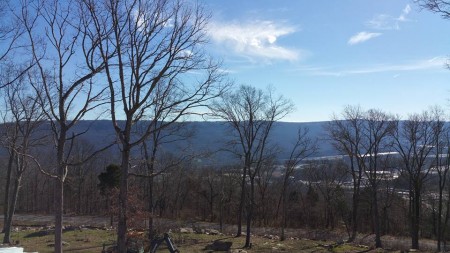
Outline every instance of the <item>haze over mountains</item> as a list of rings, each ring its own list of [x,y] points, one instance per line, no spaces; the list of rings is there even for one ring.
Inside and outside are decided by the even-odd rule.
[[[224,148],[225,144],[232,139],[232,133],[225,122],[207,121],[200,122],[195,121],[184,123],[186,128],[192,129],[195,133],[193,137],[186,141],[180,141],[164,145],[164,150],[171,152],[181,152],[180,150],[187,147],[191,150],[197,152],[202,152],[206,151],[215,152],[215,156],[210,160],[220,161],[220,163],[230,163],[236,158],[228,152],[216,152],[217,151]],[[327,134],[324,127],[328,122],[309,122],[305,123],[281,122],[276,122],[270,137],[270,142],[278,146],[282,151],[279,155],[279,159],[286,159],[296,140],[299,128],[308,128],[311,138],[318,138],[319,148],[316,156],[323,156],[336,155],[337,153],[333,148],[327,138]],[[81,121],[76,125],[75,132],[81,132],[89,128],[88,132],[84,134],[82,138],[99,147],[114,140],[115,134],[110,121],[106,120],[101,120],[97,121]]]

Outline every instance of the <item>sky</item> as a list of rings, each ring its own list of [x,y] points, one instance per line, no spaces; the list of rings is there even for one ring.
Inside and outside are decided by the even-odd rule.
[[[200,0],[211,14],[208,32],[210,40],[208,51],[215,57],[223,61],[223,69],[228,73],[228,77],[236,83],[250,85],[260,88],[271,86],[280,94],[294,102],[296,110],[282,121],[299,122],[324,121],[331,119],[333,113],[339,114],[346,105],[358,105],[365,109],[380,109],[406,118],[410,113],[418,113],[438,104],[450,113],[450,70],[445,67],[450,61],[450,20],[444,19],[437,14],[422,9],[412,0],[342,0],[338,1],[320,0],[260,0],[256,1],[244,0]]]

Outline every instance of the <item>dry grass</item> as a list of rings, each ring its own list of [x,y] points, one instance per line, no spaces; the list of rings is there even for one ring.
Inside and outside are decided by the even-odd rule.
[[[252,248],[244,251],[257,253],[264,252],[359,252],[368,250],[365,247],[348,244],[337,245],[333,242],[308,240],[304,239],[290,239],[282,242],[278,240],[273,240],[258,236],[252,236]],[[115,239],[115,231],[111,231],[94,229],[83,229],[65,232],[63,236],[65,244],[64,249],[65,252],[85,252],[100,253],[104,244],[111,245]],[[188,234],[174,233],[170,235],[180,251],[181,252],[206,252],[205,247],[216,240],[232,242],[232,249],[241,249],[245,242],[245,236],[239,238],[223,235]],[[25,248],[25,251],[37,251],[41,253],[53,252],[53,234],[49,234],[44,230],[39,231],[26,231],[14,232],[12,238],[15,241],[19,241],[20,245]],[[164,246],[157,252],[167,252]]]
[[[100,230],[94,229],[84,229],[80,230],[76,230],[64,232],[63,236],[64,244],[64,252],[101,252],[103,244],[112,244],[115,240],[115,231]],[[20,246],[24,247],[25,252],[32,252],[47,253],[53,252],[54,238],[54,233],[49,233],[45,230],[38,230],[34,231],[25,231],[15,232],[11,235],[14,242],[18,241]]]
[[[244,250],[249,253],[256,252],[379,252],[398,252],[409,249],[409,238],[404,238],[389,236],[382,236],[383,245],[392,250],[371,249],[357,244],[373,245],[373,235],[360,235],[357,239],[355,244],[336,244],[336,241],[342,241],[347,237],[343,231],[326,231],[302,229],[291,229],[285,230],[289,239],[282,242],[278,240],[266,238],[262,235],[277,235],[279,231],[274,228],[254,228],[255,236],[252,236],[252,248]],[[41,215],[20,215],[15,223],[16,226],[42,226],[41,228],[29,229],[12,233],[12,240],[17,241],[29,252],[38,252],[42,253],[53,252],[54,235],[43,227],[51,226],[53,217]],[[90,252],[101,253],[103,245],[112,245],[116,239],[116,232],[112,230],[89,228],[83,228],[65,232],[63,236],[65,252]],[[205,247],[217,240],[233,243],[231,249],[241,249],[245,242],[245,236],[237,238],[233,236],[237,228],[231,226],[225,226],[224,231],[225,235],[187,234],[176,232],[171,234],[173,240],[181,252],[206,252]],[[156,221],[161,232],[168,231],[179,231],[179,227],[194,227],[208,229],[218,229],[217,224],[197,222],[191,224],[186,222],[166,220],[161,220]],[[66,224],[76,226],[88,225],[106,228],[109,221],[107,217],[75,217],[65,217]],[[429,252],[433,252],[435,242],[431,240],[421,240],[421,249]],[[158,252],[168,252],[163,246]],[[4,237],[0,233],[0,238]]]

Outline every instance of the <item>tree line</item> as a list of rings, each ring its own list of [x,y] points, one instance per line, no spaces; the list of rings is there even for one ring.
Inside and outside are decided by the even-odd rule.
[[[306,162],[317,150],[316,142],[307,135],[308,129],[299,129],[288,160],[280,167],[277,161],[279,149],[269,141],[274,124],[292,111],[292,102],[282,96],[276,95],[272,88],[261,90],[244,84],[234,89],[221,69],[220,62],[209,56],[203,47],[208,41],[206,31],[210,14],[199,4],[178,0],[143,1],[139,0],[77,0],[67,1],[45,0],[23,0],[18,2],[2,1],[1,6],[0,53],[2,109],[2,145],[4,149],[4,242],[9,243],[13,217],[16,210],[27,212],[50,212],[55,214],[55,252],[62,252],[63,215],[67,213],[88,214],[109,212],[117,221],[117,243],[119,252],[126,252],[126,231],[141,217],[146,217],[150,239],[156,234],[153,217],[194,217],[238,225],[237,237],[243,233],[242,223],[246,224],[246,247],[251,247],[251,226],[273,224],[280,227],[283,240],[285,228],[304,226],[336,228],[343,224],[349,232],[349,240],[354,239],[357,232],[372,230],[376,235],[376,245],[381,246],[380,235],[391,232],[394,203],[405,203],[396,190],[399,183],[408,194],[407,220],[413,248],[417,248],[420,233],[429,203],[423,201],[430,177],[439,182],[437,208],[433,215],[436,225],[433,230],[438,239],[438,248],[445,241],[448,215],[446,142],[447,129],[439,109],[412,116],[403,121],[377,110],[364,111],[359,108],[349,107],[327,127],[330,139],[345,157],[344,161]],[[229,167],[213,168],[197,168],[191,161],[207,155],[187,149],[175,154],[166,152],[163,147],[169,143],[188,141],[193,134],[179,123],[193,115],[223,120],[229,127],[233,140],[220,146],[237,158]],[[82,136],[90,130],[74,131],[74,127],[85,118],[109,118],[116,137],[114,142],[94,146]],[[422,6],[445,15],[447,3],[439,1],[421,1]],[[398,168],[400,176],[398,180],[385,180],[383,172]],[[370,224],[361,220],[365,209],[370,210]],[[112,177],[99,172],[98,168],[110,168],[103,173],[119,173]],[[396,152],[395,161],[383,152]],[[120,152],[111,154],[111,147],[117,147]],[[114,184],[105,183],[105,178],[113,178]]]
[[[242,113],[248,103],[259,109],[237,116],[249,119],[222,122],[229,125],[230,142],[218,144],[220,148],[234,154],[227,165],[214,165],[214,162],[199,164],[197,158],[208,159],[208,154],[197,154],[187,151],[171,153],[164,149],[164,143],[186,142],[194,134],[182,124],[159,132],[160,142],[148,141],[141,145],[139,152],[132,153],[128,177],[127,212],[129,226],[142,228],[146,223],[150,237],[162,232],[153,218],[192,219],[218,223],[221,228],[226,224],[237,224],[239,233],[249,235],[253,226],[278,227],[281,241],[286,238],[285,230],[289,228],[330,229],[347,233],[350,241],[355,239],[358,233],[374,233],[377,247],[382,247],[381,235],[411,236],[411,247],[419,248],[419,236],[436,239],[438,248],[442,249],[449,237],[448,233],[450,212],[449,157],[450,129],[442,109],[435,107],[402,120],[388,113],[376,109],[364,110],[357,106],[348,106],[325,125],[324,137],[343,155],[336,157],[315,158],[318,148],[316,140],[309,136],[308,129],[299,129],[288,158],[280,160],[280,149],[271,142],[269,126],[275,122],[261,118],[271,114],[259,110],[277,111],[265,100],[256,95],[271,92],[244,86],[223,99],[234,99],[228,104],[221,100],[210,107],[216,116],[223,112],[226,103]],[[50,165],[56,157],[51,157],[49,129],[41,128],[47,121],[35,121],[41,124],[28,137],[18,130],[26,127],[30,122],[3,123],[1,131],[9,136],[4,139],[3,174],[6,183],[4,188],[5,240],[9,237],[14,213],[55,213],[54,199],[57,195],[54,179],[41,171],[35,160],[45,160]],[[109,149],[97,154],[85,162],[70,166],[64,185],[64,214],[81,215],[106,215],[111,217],[111,227],[118,223],[121,172],[119,150]],[[82,161],[97,148],[82,136],[71,144],[72,161]],[[277,96],[278,101],[282,101],[280,109],[285,112],[291,104]],[[242,144],[255,148],[247,151],[250,162],[245,160]],[[28,153],[21,153],[22,143],[30,143]],[[148,150],[160,150],[149,159]],[[149,161],[152,165],[150,174]]]

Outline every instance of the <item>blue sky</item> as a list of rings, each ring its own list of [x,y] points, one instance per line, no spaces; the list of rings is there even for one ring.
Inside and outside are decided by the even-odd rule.
[[[419,112],[435,105],[443,106],[448,112],[450,93],[450,71],[445,67],[450,57],[450,21],[443,19],[438,15],[422,9],[413,1],[395,0],[343,0],[337,1],[313,0],[287,0],[283,1],[267,0],[252,1],[248,0],[203,0],[202,2],[212,15],[208,31],[211,43],[208,47],[210,53],[223,60],[224,68],[235,82],[263,88],[272,85],[277,92],[292,100],[296,106],[296,111],[283,121],[328,121],[333,113],[339,113],[345,105],[359,105],[365,109],[376,108],[406,117],[409,113]]]

